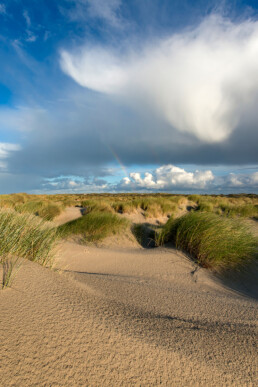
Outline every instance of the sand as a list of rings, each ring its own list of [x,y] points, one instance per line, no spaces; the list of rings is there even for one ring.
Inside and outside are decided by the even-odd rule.
[[[25,260],[11,288],[0,292],[0,333],[1,337],[0,358],[0,386],[139,386],[255,386],[257,381],[257,356],[256,347],[257,325],[257,302],[254,298],[227,287],[205,269],[199,269],[183,254],[168,248],[145,249],[137,245],[98,247],[80,245],[72,241],[67,241],[59,245],[57,271],[50,270]]]
[[[80,207],[67,207],[61,214],[56,217],[53,221],[56,225],[60,225],[64,224],[69,221],[74,220],[82,216],[82,211],[84,210]]]

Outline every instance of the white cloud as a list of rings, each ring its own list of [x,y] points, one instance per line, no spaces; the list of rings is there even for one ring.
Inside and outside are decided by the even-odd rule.
[[[27,38],[26,37],[25,41],[31,43],[36,41],[37,39],[37,35],[34,34],[31,30],[32,22],[31,24],[31,19],[27,10],[24,10],[23,12],[23,16],[25,20],[27,28],[26,30]]]
[[[118,9],[121,5],[121,0],[108,0],[110,1],[102,0],[86,0],[86,3],[88,3],[89,7],[90,16],[100,18],[105,20],[109,23],[116,26],[119,24],[119,20],[117,14]]]
[[[127,80],[127,76],[123,68],[122,68],[120,59],[116,57],[102,48],[89,48],[81,54],[73,56],[65,51],[61,51],[61,66],[64,72],[68,74],[78,83],[82,86],[101,92],[108,93],[116,93],[123,84],[126,84]]]
[[[121,183],[121,187],[130,190],[131,189],[164,190],[180,189],[203,189],[207,187],[214,179],[214,175],[210,170],[202,171],[188,172],[181,168],[171,165],[165,165],[158,168],[152,173],[148,172],[144,173],[143,178],[140,173],[130,173],[129,177],[123,179]]]
[[[35,42],[37,40],[37,36],[32,33],[31,31],[27,30],[27,36],[26,41],[29,42]]]
[[[180,132],[189,133],[205,142],[221,142],[227,139],[237,127],[243,116],[247,116],[251,113],[257,116],[256,108],[258,101],[258,22],[250,20],[234,23],[217,15],[213,15],[204,20],[199,26],[194,29],[185,31],[152,44],[148,43],[144,49],[138,51],[132,47],[128,47],[128,53],[122,56],[117,50],[101,47],[85,47],[75,52],[61,51],[61,68],[78,83],[83,86],[97,91],[117,96],[125,102],[141,110],[156,111],[160,117]]]
[[[30,27],[31,25],[31,20],[27,10],[24,10],[23,15],[26,22],[27,27]]]
[[[124,177],[117,186],[117,190],[132,191],[166,191],[189,192],[194,191],[215,193],[218,192],[256,192],[258,188],[258,171],[250,174],[240,174],[230,173],[223,176],[215,176],[211,170],[190,172],[178,167],[171,165],[164,165],[151,172],[146,172],[143,174],[136,172],[130,173],[129,177]]]
[[[0,170],[4,171],[7,167],[7,160],[10,155],[11,152],[21,149],[19,145],[17,144],[6,143],[0,142]]]
[[[249,187],[254,189],[258,187],[258,172],[255,172],[251,174],[239,174],[231,173],[227,175],[217,179],[217,184],[221,185],[222,187],[235,188],[241,188],[245,189]]]
[[[0,3],[0,14],[6,14],[6,8],[5,4]]]
[[[57,178],[46,179],[42,184],[42,190],[35,191],[35,193],[39,193],[43,191],[47,193],[64,193],[62,192],[71,193],[94,192],[101,192],[105,191],[109,187],[105,180],[100,184],[96,184],[92,176],[90,180],[80,177],[75,178],[65,177],[55,177]]]
[[[84,21],[89,19],[87,18],[100,19],[105,22],[109,25],[113,27],[117,27],[119,28],[123,27],[123,22],[119,16],[119,11],[121,4],[121,0],[68,0],[69,3],[73,3],[73,7],[69,8],[69,10],[65,9],[61,7],[61,11],[65,13],[70,19],[75,20]]]

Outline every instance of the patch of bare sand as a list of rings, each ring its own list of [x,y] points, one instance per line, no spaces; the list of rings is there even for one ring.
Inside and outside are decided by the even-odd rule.
[[[61,225],[66,223],[72,220],[74,220],[82,216],[82,208],[78,207],[67,207],[62,213],[55,218],[54,218],[53,222],[57,225]]]
[[[135,210],[135,212],[128,214],[126,213],[117,215],[124,217],[134,224],[141,223],[147,223],[155,225],[159,225],[164,224],[167,222],[168,218],[167,216],[154,217],[150,218],[146,218],[144,215],[144,211],[142,210]]]
[[[256,302],[226,289],[202,269],[196,270],[196,266],[180,253],[166,249],[111,249],[82,246],[68,240],[61,247],[59,253],[59,267],[64,270],[62,275],[27,261],[18,274],[12,289],[0,292],[1,313],[0,318],[1,341],[0,358],[0,378],[2,386],[75,386],[79,385],[96,386],[127,386],[131,385],[146,386],[154,385],[181,386],[256,385]]]

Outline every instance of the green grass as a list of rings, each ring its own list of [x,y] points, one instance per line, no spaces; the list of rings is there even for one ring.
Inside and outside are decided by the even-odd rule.
[[[127,220],[118,216],[118,215],[107,212],[91,212],[81,217],[69,222],[63,225],[59,226],[59,230],[61,235],[65,237],[71,235],[81,235],[83,242],[93,242],[98,241],[105,238],[111,235],[119,233],[123,231],[127,228],[129,224]]]
[[[198,210],[202,212],[213,212],[214,208],[214,204],[212,202],[203,200],[202,202],[200,199],[197,209]]]
[[[198,203],[201,198],[201,195],[191,194],[193,195],[189,195],[188,197],[188,201],[189,199],[190,201]]]
[[[234,219],[224,217],[211,213],[207,213],[193,212],[175,220],[169,219],[158,238],[158,244],[171,241],[178,248],[188,252],[202,267],[210,267],[218,270],[232,268],[236,269],[246,265],[250,261],[255,258],[257,249],[257,240],[247,226]]]
[[[37,201],[33,200],[34,201],[30,201],[20,204],[16,205],[15,208],[16,211],[22,213],[30,213],[40,217],[48,221],[53,220],[56,216],[60,214],[62,210],[62,206],[60,204],[48,201],[38,200]]]
[[[246,205],[239,205],[241,206],[235,205],[236,206],[230,205],[220,205],[219,209],[220,208],[223,214],[224,214],[231,217],[238,217],[236,216],[243,217],[252,217],[256,218],[258,215],[258,205],[248,204],[244,204]]]
[[[85,208],[87,213],[92,212],[110,212],[110,213],[114,212],[114,211],[111,205],[108,201],[102,200],[85,200],[81,202],[81,206]]]
[[[44,266],[52,266],[53,262],[53,257],[52,250],[58,237],[56,228],[41,219],[30,214],[20,214],[13,210],[9,209],[0,209],[0,262],[3,274],[2,285],[4,287],[9,285],[14,272],[14,268],[18,265],[18,258],[25,258],[38,263]]]
[[[127,213],[129,214],[135,212],[135,211],[138,206],[138,205],[135,204],[134,201],[124,201],[118,200],[120,201],[113,201],[111,205],[115,212],[125,214],[123,213]]]
[[[140,245],[145,248],[152,248],[157,246],[156,243],[156,234],[160,226],[151,225],[149,224],[138,223],[132,225],[131,230],[135,238]]]
[[[0,256],[4,257],[8,255],[17,256],[37,262],[44,266],[49,264],[51,259],[51,255],[50,253],[54,243],[57,238],[57,233],[55,228],[49,224],[30,214],[19,214],[12,210],[6,210],[0,209],[0,233],[1,237],[0,242]]]

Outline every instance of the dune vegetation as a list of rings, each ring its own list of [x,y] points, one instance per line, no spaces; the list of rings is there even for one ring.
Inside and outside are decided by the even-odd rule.
[[[211,268],[218,270],[233,268],[238,269],[244,266],[256,257],[257,249],[257,238],[251,232],[247,225],[243,224],[236,219],[228,218],[212,213],[192,212],[176,219],[170,219],[163,228],[161,232],[157,237],[158,244],[162,244],[166,242],[172,242],[178,248],[188,253],[199,264],[204,267]]]
[[[0,242],[0,262],[2,265],[2,286],[5,287],[10,283],[14,268],[18,266],[19,258],[24,258],[38,263],[44,266],[51,266],[53,262],[52,250],[55,242],[58,236],[56,228],[47,222],[31,214],[21,214],[11,209],[0,209],[0,233],[1,237]]]
[[[200,265],[219,269],[232,267],[239,268],[254,258],[257,241],[246,225],[245,219],[258,219],[258,195],[186,195],[164,194],[77,194],[31,195],[24,193],[0,195],[0,260],[3,276],[3,284],[8,284],[11,280],[11,275],[18,266],[19,258],[26,258],[44,265],[50,266],[53,258],[52,249],[57,239],[72,236],[78,236],[83,243],[96,242],[109,236],[131,230],[137,241],[143,245],[152,246],[156,232],[156,244],[171,242],[177,247],[189,253]],[[80,207],[84,215],[61,226],[49,223],[64,211],[66,207],[76,207]],[[134,215],[142,218],[141,223],[156,222],[158,229],[151,229],[135,222]]]
[[[101,212],[91,212],[79,218],[69,222],[59,227],[59,232],[63,237],[72,236],[76,235],[81,237],[81,241],[86,242],[95,242],[105,238],[112,235],[120,233],[128,227],[129,223],[125,218],[118,217],[117,215],[109,212],[99,211]]]

